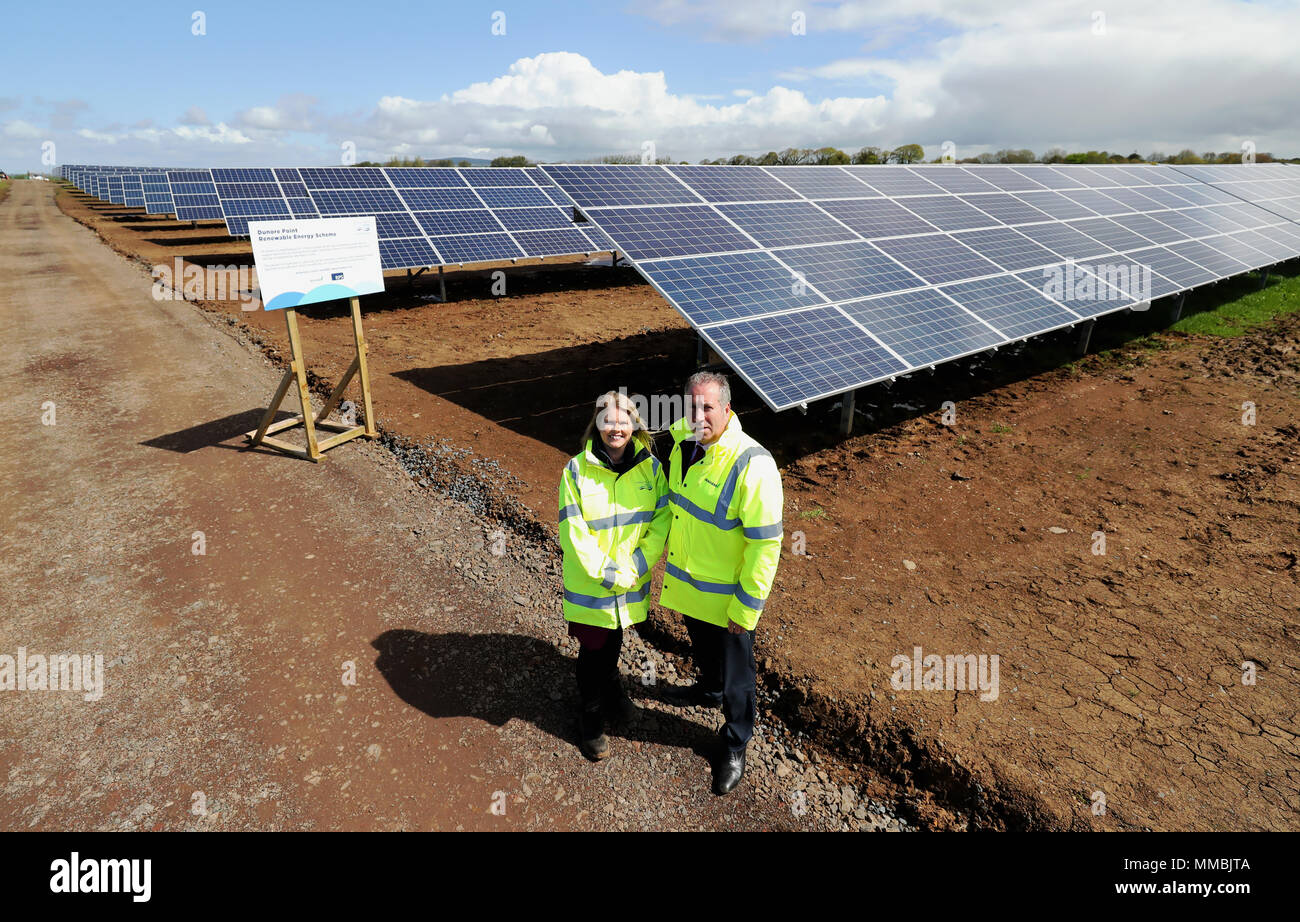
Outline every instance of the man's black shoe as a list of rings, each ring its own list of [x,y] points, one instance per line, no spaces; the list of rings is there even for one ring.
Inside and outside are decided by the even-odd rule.
[[[746,751],[742,749],[737,751],[728,751],[718,762],[714,767],[713,786],[713,792],[718,795],[725,795],[736,787],[744,773]]]
[[[705,692],[698,682],[688,686],[667,686],[663,693],[666,702],[679,707],[698,707],[720,709],[722,705],[720,697],[712,697]]]

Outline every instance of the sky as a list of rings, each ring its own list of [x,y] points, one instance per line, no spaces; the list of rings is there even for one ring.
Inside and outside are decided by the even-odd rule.
[[[0,170],[48,170],[60,163],[181,167],[337,165],[355,159],[517,156],[556,163],[622,152],[689,160],[793,148],[923,145],[928,160],[950,148],[958,158],[1005,148],[1130,151],[1238,151],[1244,143],[1279,156],[1300,156],[1300,54],[1300,2],[997,0],[804,0],[540,2],[315,2],[309,5],[196,1],[143,3],[11,4],[0,21]]]

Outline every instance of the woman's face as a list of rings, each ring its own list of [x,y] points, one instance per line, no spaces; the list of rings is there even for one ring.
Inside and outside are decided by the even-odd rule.
[[[614,454],[621,452],[627,445],[632,436],[633,427],[629,414],[624,410],[614,405],[610,405],[603,409],[598,424],[601,437],[605,445]]]

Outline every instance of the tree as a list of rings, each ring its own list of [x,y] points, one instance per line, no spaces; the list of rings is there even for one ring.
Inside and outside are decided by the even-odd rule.
[[[754,158],[750,156],[742,154],[737,154],[732,157],[726,162],[730,165],[736,166],[745,165],[754,165]]]
[[[1199,164],[1204,162],[1204,158],[1197,155],[1192,149],[1184,149],[1174,156],[1172,162],[1179,164]],[[1214,156],[1211,152],[1208,156],[1212,158]]]
[[[813,151],[809,149],[797,148],[790,147],[783,150],[777,155],[779,165],[792,165],[807,164],[812,162]]]
[[[764,166],[771,165],[776,165],[779,161],[778,154],[774,151],[770,151],[756,159],[756,164]]]
[[[1002,163],[1033,163],[1036,159],[1032,151],[1025,149],[1005,149],[997,152],[995,162]]]
[[[532,165],[526,157],[519,155],[515,156],[502,156],[495,158],[491,161],[490,166],[495,167],[524,167]]]
[[[844,152],[836,148],[828,147],[824,147],[815,151],[813,155],[814,161],[817,165],[838,165],[849,164],[851,161],[848,155]]]
[[[901,164],[916,163],[924,160],[924,150],[921,145],[913,144],[907,144],[894,149],[889,156],[890,161],[896,163]]]
[[[858,150],[852,157],[852,163],[857,164],[878,164],[886,162],[889,154],[881,148],[873,146],[865,146]]]
[[[1057,147],[1053,147],[1040,156],[1041,163],[1061,163],[1066,162],[1067,153],[1063,148]]]

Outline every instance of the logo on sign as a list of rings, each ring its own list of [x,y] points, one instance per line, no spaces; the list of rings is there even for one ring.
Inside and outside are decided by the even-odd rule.
[[[336,272],[331,274],[331,279],[334,281],[342,280],[344,277],[344,272]]]

